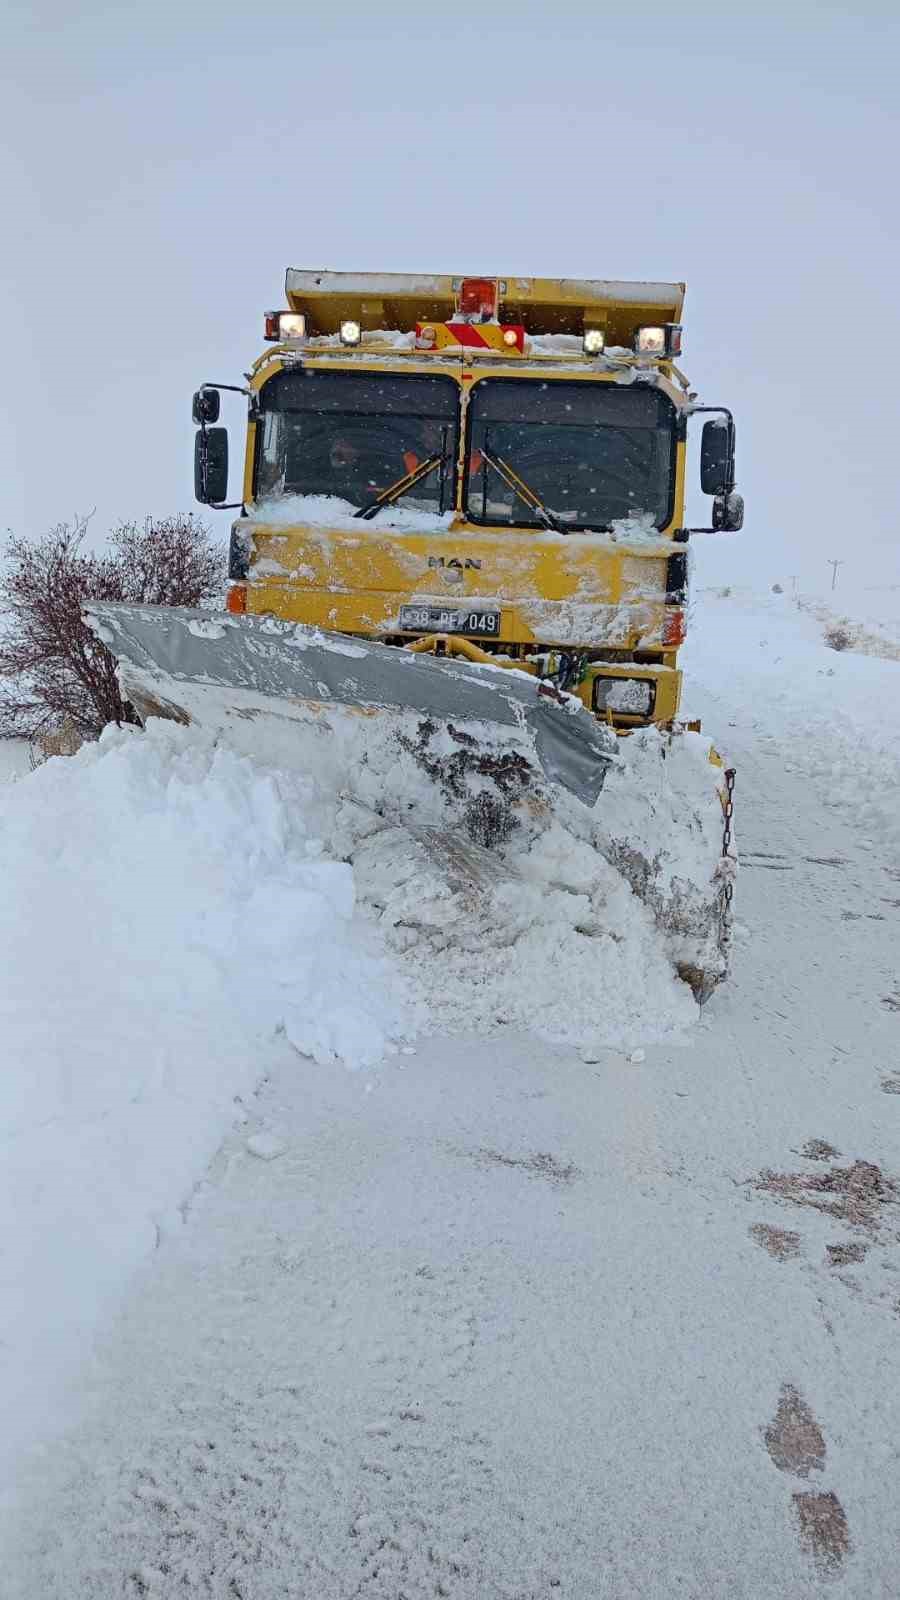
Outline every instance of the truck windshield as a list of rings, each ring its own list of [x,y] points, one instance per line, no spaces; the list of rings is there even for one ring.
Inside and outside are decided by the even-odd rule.
[[[456,382],[439,376],[325,371],[306,367],[277,374],[262,389],[255,472],[255,496],[258,501],[289,495],[335,495],[361,510],[372,505],[378,495],[436,456],[437,466],[411,485],[402,498],[407,508],[439,512],[453,508],[459,401]]]
[[[472,386],[469,416],[469,465],[467,485],[467,516],[473,522],[522,526],[554,526],[566,530],[606,530],[623,518],[644,515],[659,529],[671,518],[675,454],[675,411],[668,398],[654,388],[601,383],[522,379],[485,379]]]

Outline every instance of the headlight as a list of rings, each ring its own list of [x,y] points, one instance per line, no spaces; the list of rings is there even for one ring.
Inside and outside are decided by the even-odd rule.
[[[595,710],[635,716],[646,716],[652,711],[655,697],[655,685],[652,680],[598,675],[594,681],[593,701]]]
[[[350,346],[357,345],[361,339],[361,327],[358,321],[352,320],[345,320],[340,325],[340,339],[343,344]]]
[[[594,328],[589,328],[584,331],[583,342],[583,349],[585,354],[592,356],[601,354],[605,346],[605,334],[602,329]]]

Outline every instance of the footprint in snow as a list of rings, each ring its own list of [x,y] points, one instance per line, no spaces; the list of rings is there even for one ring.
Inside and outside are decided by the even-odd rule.
[[[265,1161],[271,1161],[283,1155],[287,1149],[287,1145],[284,1140],[273,1134],[260,1133],[250,1136],[246,1141],[246,1147],[249,1153]]]
[[[766,1449],[774,1465],[781,1471],[807,1479],[811,1471],[824,1471],[827,1445],[824,1435],[810,1408],[795,1386],[786,1384],[782,1388],[776,1415],[763,1434]],[[834,1491],[797,1491],[791,1495],[801,1544],[825,1573],[837,1569],[852,1547],[845,1511]]]
[[[783,1385],[775,1418],[764,1431],[764,1439],[767,1451],[773,1463],[780,1470],[806,1478],[811,1470],[822,1470],[825,1464],[826,1446],[824,1436],[809,1407],[797,1389],[791,1385]]]

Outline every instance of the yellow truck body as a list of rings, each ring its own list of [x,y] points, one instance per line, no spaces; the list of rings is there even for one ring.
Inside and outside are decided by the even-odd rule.
[[[466,648],[465,653],[552,677],[555,663],[566,662],[564,687],[622,731],[650,722],[671,725],[678,713],[682,683],[676,655],[685,633],[688,531],[684,526],[687,420],[696,400],[677,365],[684,284],[583,280],[334,273],[287,270],[287,311],[266,318],[273,343],[248,374],[249,413],[240,517],[232,530],[230,610],[264,615],[401,645],[434,638],[438,649]],[[372,394],[396,380],[444,380],[457,398],[444,400],[453,450],[441,523],[406,510],[398,527],[390,510],[416,504],[415,496],[399,497],[370,520],[333,494],[339,514],[329,523],[327,504],[306,515],[307,497],[291,493],[285,474],[267,484],[269,437],[290,413],[290,403],[271,398],[293,386],[298,408],[307,407],[311,377],[328,396],[364,384]],[[528,498],[534,488],[486,446],[492,435],[485,422],[476,444],[479,411],[501,402],[515,412],[522,388],[552,422],[495,421],[496,437],[526,439],[533,460],[564,435],[569,451],[609,430],[620,409],[653,406],[662,422],[646,427],[640,441],[665,437],[665,507],[647,511],[637,470],[633,513],[593,527]],[[615,487],[620,509],[628,505],[627,452]],[[592,429],[581,416],[592,407],[608,420]],[[490,514],[497,486],[506,497],[498,520]],[[482,501],[473,481],[480,471]]]

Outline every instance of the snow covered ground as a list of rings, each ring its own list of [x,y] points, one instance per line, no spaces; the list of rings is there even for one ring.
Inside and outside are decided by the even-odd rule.
[[[802,592],[798,597],[801,606],[824,624],[826,633],[838,628],[850,637],[846,648],[900,660],[900,582],[868,587],[857,584],[841,584],[835,591],[826,590],[813,594]]]
[[[172,731],[115,735],[69,762],[53,762],[0,796],[0,849],[9,896],[0,915],[8,1061],[1,1091],[7,1147],[2,1303],[8,1307],[3,1600],[69,1596],[511,1596],[630,1597],[894,1596],[898,1536],[900,1176],[900,863],[897,662],[824,648],[819,624],[784,597],[703,594],[686,660],[690,704],[738,770],[740,874],[735,975],[698,1016],[642,908],[603,872],[593,902],[574,836],[548,828],[537,842],[526,916],[510,890],[511,942],[479,970],[477,910],[473,942],[402,937],[421,860],[361,851],[360,814],[388,774],[377,766],[336,803],[323,741],[308,773],[264,770]],[[338,859],[342,837],[353,841],[357,873]],[[440,885],[414,900],[439,912]],[[607,931],[583,944],[586,914]]]
[[[31,748],[27,741],[20,739],[0,739],[0,784],[23,776],[31,771]]]
[[[900,659],[900,579],[888,574],[880,584],[867,584],[843,577],[834,591],[824,582],[816,588],[806,584],[798,585],[794,593],[790,579],[783,584],[782,604],[791,603],[816,620],[820,637],[837,628],[847,635],[846,643],[840,647],[895,660]],[[722,588],[729,588],[729,598],[744,605],[755,603],[753,590],[724,584],[719,590],[709,589],[704,593],[722,596]]]
[[[705,724],[727,751],[732,729],[755,732],[761,742],[779,746],[788,771],[805,771],[817,781],[810,799],[853,817],[863,844],[879,849],[895,866],[900,845],[900,816],[897,805],[899,715],[896,662],[854,650],[836,652],[825,645],[821,620],[796,606],[788,595],[757,595],[735,588],[724,599],[718,591],[706,591],[698,598],[692,636],[684,655],[689,709],[714,692],[711,711],[703,713]],[[885,612],[889,625],[893,613],[889,605]]]

